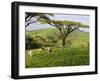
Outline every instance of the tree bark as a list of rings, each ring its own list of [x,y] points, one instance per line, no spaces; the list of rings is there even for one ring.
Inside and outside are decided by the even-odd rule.
[[[66,47],[65,46],[65,43],[66,37],[65,37],[63,38],[62,39],[62,48]]]

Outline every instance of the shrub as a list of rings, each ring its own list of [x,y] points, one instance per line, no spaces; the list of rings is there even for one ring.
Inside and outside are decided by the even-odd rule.
[[[35,40],[33,39],[35,38],[30,37],[32,36],[26,35],[26,40],[25,38],[26,42],[25,41],[26,45],[25,43],[26,47],[26,51],[28,49],[33,49],[38,48],[42,47],[40,46],[42,45]]]

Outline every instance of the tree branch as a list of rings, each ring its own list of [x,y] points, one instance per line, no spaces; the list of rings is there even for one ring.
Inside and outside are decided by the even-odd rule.
[[[26,27],[33,23],[37,22],[38,20],[30,22],[29,22],[24,26]]]
[[[28,16],[25,20],[25,22],[31,21],[29,20],[33,17],[31,15],[28,19]]]

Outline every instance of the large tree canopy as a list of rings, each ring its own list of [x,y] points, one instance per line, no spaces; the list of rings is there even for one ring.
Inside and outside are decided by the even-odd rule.
[[[79,25],[79,27],[83,27],[86,28],[90,26],[83,24],[80,22],[73,21],[65,20],[46,20],[40,19],[39,22],[40,20],[41,24],[47,24],[45,23],[52,25],[53,27],[54,24],[52,23],[58,23],[66,25],[73,24]]]
[[[69,21],[53,21],[55,20],[49,22],[47,23],[57,28],[59,31],[61,35],[62,39],[62,47],[66,46],[65,45],[65,41],[68,35],[75,30],[78,29],[78,28],[80,24],[81,23],[77,23]]]
[[[89,27],[87,25],[83,25],[83,24],[79,22],[69,21],[65,20],[67,21],[63,20],[65,21],[57,20],[41,20],[41,23],[46,23],[52,26],[57,28],[61,35],[62,39],[62,47],[66,46],[65,45],[65,41],[68,35],[74,31],[75,30],[79,28],[80,27]]]

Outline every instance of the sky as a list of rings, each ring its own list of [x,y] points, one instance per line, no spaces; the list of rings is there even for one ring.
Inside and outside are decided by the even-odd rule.
[[[52,18],[50,15],[50,19],[55,20],[67,20],[72,21],[81,22],[82,24],[89,25],[89,15],[84,15],[80,14],[82,15],[76,14],[54,14],[54,16]],[[41,24],[37,22],[37,23],[30,24],[26,29],[27,30],[31,31],[32,30],[36,30],[46,28],[52,27],[53,29],[53,27],[47,24]]]

